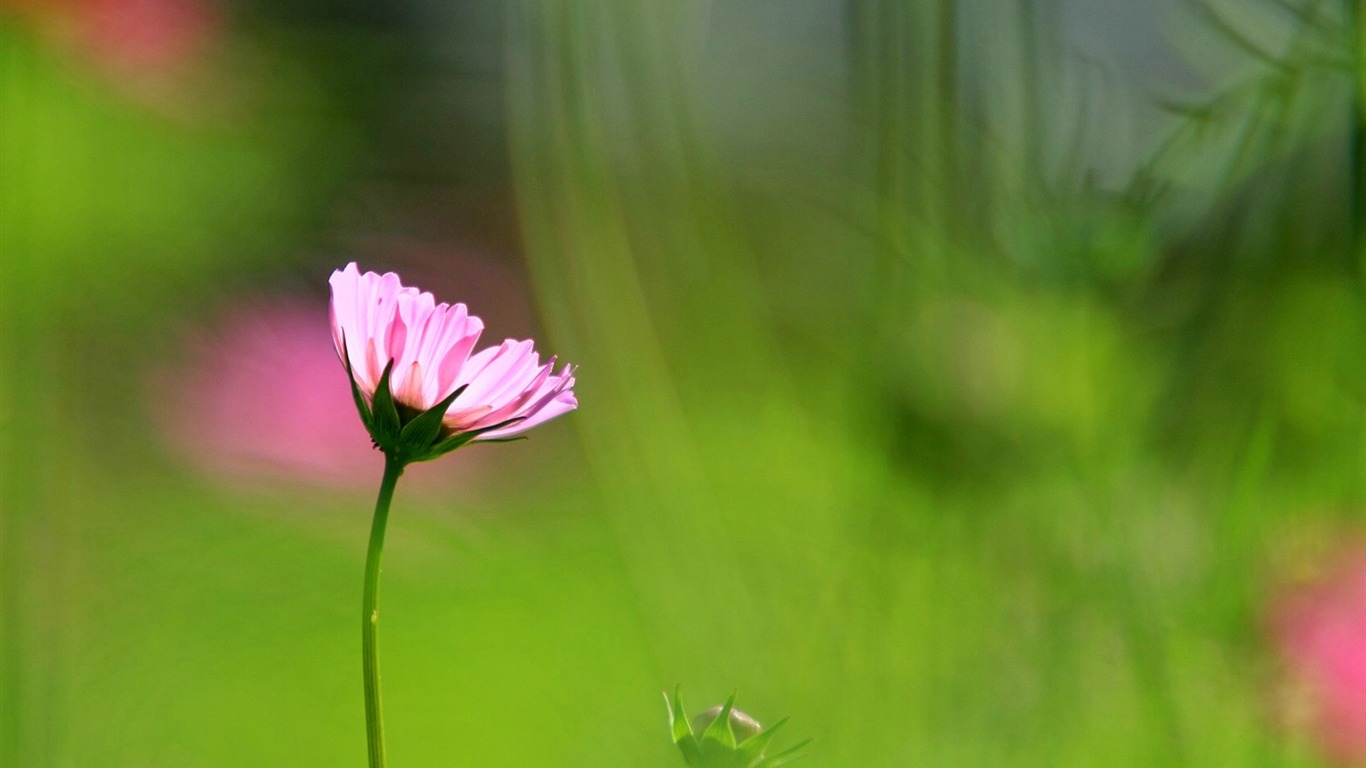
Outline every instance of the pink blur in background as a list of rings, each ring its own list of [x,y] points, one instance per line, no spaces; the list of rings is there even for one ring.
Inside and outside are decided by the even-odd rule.
[[[1366,765],[1366,544],[1358,541],[1330,556],[1315,576],[1285,590],[1273,603],[1271,614],[1272,643],[1282,665],[1284,685],[1283,717],[1291,728],[1305,732],[1336,765]]]

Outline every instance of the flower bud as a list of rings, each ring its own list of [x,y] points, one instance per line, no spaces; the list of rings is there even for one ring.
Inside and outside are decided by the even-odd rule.
[[[731,730],[737,743],[742,743],[762,730],[761,726],[756,720],[746,713],[734,708],[730,710],[729,722]],[[724,710],[724,706],[717,705],[695,715],[691,721],[691,727],[694,734],[701,734],[706,732],[708,728]]]
[[[804,741],[775,755],[766,755],[766,750],[776,731],[786,722],[786,717],[765,730],[753,717],[734,708],[734,695],[722,706],[713,707],[698,714],[689,721],[682,703],[680,692],[677,688],[671,699],[665,692],[673,740],[680,750],[687,765],[693,768],[776,768],[800,757],[802,748],[810,741]]]

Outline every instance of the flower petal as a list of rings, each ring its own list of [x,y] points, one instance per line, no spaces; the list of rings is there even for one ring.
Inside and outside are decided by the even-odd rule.
[[[497,346],[472,353],[485,325],[478,317],[470,315],[465,305],[437,303],[432,294],[404,285],[395,273],[360,272],[354,261],[333,273],[329,280],[332,296],[329,317],[336,352],[349,364],[356,386],[372,404],[382,380],[390,386],[385,398],[414,410],[425,411],[459,391],[442,419],[446,435],[492,429],[471,439],[496,439],[517,433],[576,408],[573,368],[565,365],[556,375],[554,357],[543,365],[532,341],[507,339]]]

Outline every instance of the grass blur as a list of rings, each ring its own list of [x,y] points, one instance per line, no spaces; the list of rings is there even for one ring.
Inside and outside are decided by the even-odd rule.
[[[1360,532],[1366,489],[1366,306],[1362,297],[1363,130],[1357,17],[1350,2],[1193,0],[1153,24],[1184,58],[1188,81],[1159,89],[1078,50],[1065,34],[1074,5],[1051,0],[591,4],[516,2],[224,5],[152,58],[111,58],[81,7],[0,3],[0,562],[0,764],[19,766],[361,765],[364,745],[356,616],[372,491],[278,478],[227,482],[180,454],[212,433],[166,438],[159,372],[188,356],[180,341],[223,309],[264,296],[312,302],[325,328],[325,276],[349,260],[387,270],[492,320],[486,342],[524,333],[579,367],[581,409],[513,445],[469,448],[423,471],[458,473],[456,490],[399,486],[385,557],[382,640],[388,745],[392,765],[677,765],[659,692],[678,684],[693,711],[739,692],[739,706],[765,723],[792,715],[778,746],[811,735],[811,766],[1321,766],[1310,734],[1293,728],[1265,628],[1270,599]]]

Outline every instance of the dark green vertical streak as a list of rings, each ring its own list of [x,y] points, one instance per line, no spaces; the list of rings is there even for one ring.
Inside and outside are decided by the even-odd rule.
[[[17,388],[25,359],[18,340],[25,335],[21,322],[26,313],[16,287],[22,272],[18,262],[21,245],[16,188],[23,173],[18,157],[6,149],[18,143],[12,133],[18,130],[19,121],[0,119],[0,394],[7,402],[0,406],[0,765],[20,765],[21,720],[19,703],[22,697],[21,597],[24,527],[19,511],[25,491],[22,487],[24,457],[18,449],[19,415],[28,411]],[[0,114],[22,114],[23,96],[19,77],[23,64],[23,47],[0,38]]]
[[[583,33],[585,10],[568,3],[551,1],[548,5],[551,29],[546,41],[556,41],[547,46],[557,54],[556,67],[552,81],[560,98],[555,101],[555,120],[563,126],[568,140],[556,146],[567,151],[564,158],[570,178],[590,179],[596,181],[598,177],[594,172],[601,164],[593,151],[596,145],[588,139],[596,135],[593,123],[593,106],[590,100],[583,66],[577,54],[586,46],[576,45]],[[603,190],[594,189],[594,198]],[[593,45],[585,48],[591,52]]]
[[[911,203],[908,197],[906,156],[912,137],[906,132],[903,117],[909,110],[906,82],[909,75],[905,53],[908,25],[902,20],[905,10],[899,0],[850,0],[847,17],[851,104],[851,115],[859,140],[854,150],[863,183],[868,185],[874,202],[868,222],[872,239],[869,265],[857,309],[868,332],[855,335],[851,354],[856,363],[852,368],[855,385],[868,393],[859,400],[873,403],[883,396],[880,357],[886,351],[888,329],[899,328],[896,318],[905,308],[898,294],[899,276],[909,267],[911,256],[907,238]],[[871,411],[861,416],[868,440],[885,438],[887,419]]]
[[[36,235],[34,202],[51,182],[36,171],[34,150],[45,131],[72,132],[71,119],[53,106],[39,79],[40,69],[33,46],[15,29],[0,29],[0,202],[0,623],[0,764],[38,768],[60,762],[60,736],[66,713],[61,711],[63,626],[59,617],[68,609],[62,590],[64,546],[62,512],[54,499],[63,492],[64,456],[60,455],[62,372],[59,297],[48,293],[46,259],[53,255],[42,250]]]
[[[1042,92],[1043,66],[1043,46],[1040,38],[1042,25],[1038,0],[1020,0],[1020,8],[1022,52],[1021,82],[1025,104],[1025,122],[1026,136],[1023,146],[1026,183],[1036,183],[1046,194],[1047,184],[1043,170],[1043,151],[1045,146],[1044,109]]]
[[[32,119],[0,119],[0,226],[0,378],[0,492],[0,622],[0,643],[4,643],[0,669],[0,765],[39,766],[47,759],[38,745],[40,724],[54,713],[47,712],[36,658],[38,617],[33,609],[39,585],[34,584],[34,548],[39,542],[38,520],[43,506],[42,462],[45,428],[42,417],[44,403],[36,382],[49,382],[42,347],[46,340],[42,302],[34,289],[35,263],[28,240],[26,209],[33,177],[22,149],[30,143]],[[12,31],[0,44],[0,115],[30,115],[36,108],[30,90],[32,49]]]
[[[1366,17],[1362,14],[1360,5],[1363,0],[1343,0],[1346,4],[1345,12],[1346,28],[1350,37],[1352,70],[1351,82],[1353,90],[1351,104],[1348,153],[1349,157],[1350,188],[1347,263],[1351,274],[1359,274],[1362,255],[1362,236],[1363,226],[1366,221],[1366,170],[1362,167],[1366,159],[1366,114],[1363,110],[1363,101],[1366,97],[1366,75],[1363,71],[1363,42],[1366,38]]]
[[[906,102],[905,80],[908,76],[904,54],[906,25],[895,2],[880,2],[870,35],[874,38],[871,46],[875,72],[872,112],[875,116],[876,144],[876,184],[878,192],[880,228],[884,239],[885,261],[895,261],[904,255],[904,244],[898,234],[906,209],[904,168],[905,142],[910,138],[904,135],[902,117],[909,106]]]
[[[963,190],[960,177],[959,138],[960,125],[959,68],[957,0],[940,0],[939,6],[936,47],[938,58],[936,89],[936,107],[939,119],[937,149],[941,162],[938,169],[942,188],[942,203],[940,210],[942,225],[951,244],[959,231],[958,219],[964,205],[969,202]]]
[[[905,135],[903,117],[909,108],[906,91],[907,65],[905,54],[907,28],[899,3],[894,0],[875,2],[872,12],[859,15],[857,32],[860,40],[861,70],[867,77],[862,106],[873,140],[873,180],[876,198],[877,254],[872,287],[872,316],[878,328],[884,328],[896,306],[895,277],[909,255],[904,233],[908,220],[905,157],[910,136]],[[874,360],[882,341],[877,334],[868,334],[867,364]]]

